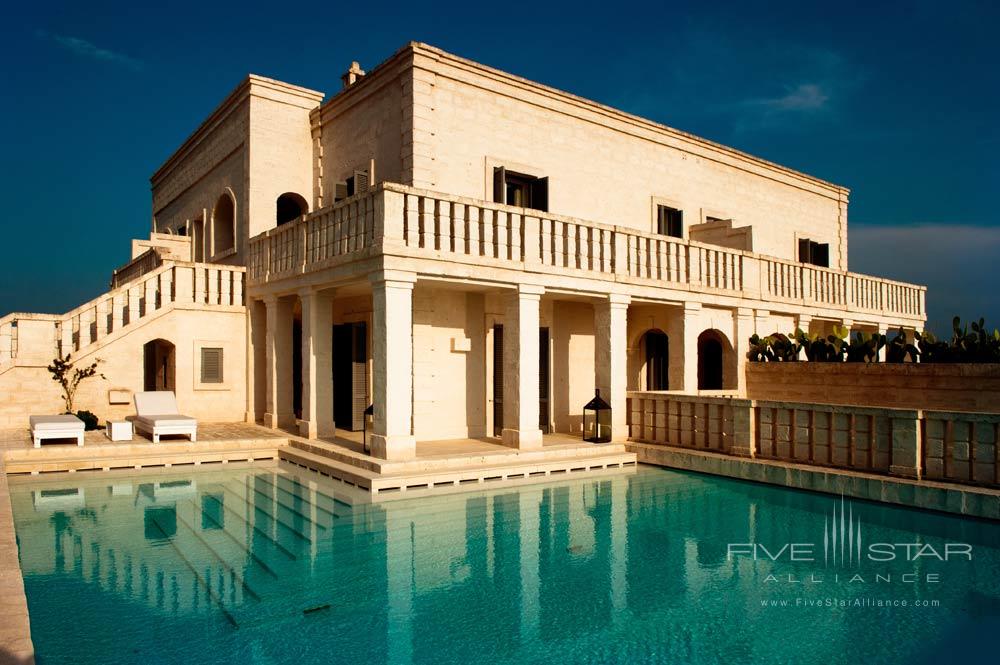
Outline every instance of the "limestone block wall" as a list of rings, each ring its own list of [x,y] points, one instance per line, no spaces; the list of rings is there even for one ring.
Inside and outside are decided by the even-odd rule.
[[[398,63],[361,80],[334,97],[311,117],[313,122],[315,206],[334,204],[336,182],[343,182],[357,170],[368,171],[371,159],[375,161],[375,177],[370,183],[386,181],[410,184],[410,179],[404,172],[404,163],[408,163],[409,149],[403,146],[411,143],[409,128],[412,124],[412,79],[407,70]]]
[[[107,342],[93,345],[75,360],[80,367],[101,358],[100,370],[107,378],[94,377],[83,383],[76,396],[75,409],[93,411],[101,420],[122,419],[135,413],[130,393],[144,389],[144,344],[155,339],[167,340],[175,345],[175,385],[179,407],[184,413],[205,421],[224,422],[242,422],[246,409],[246,313],[241,306],[223,310],[187,309],[173,308],[127,328],[123,334]],[[40,353],[33,363],[9,367],[0,376],[0,428],[28,428],[28,415],[62,413],[64,409],[60,389],[45,368],[51,358],[43,359]],[[223,384],[200,384],[200,349],[204,346],[223,348]],[[111,390],[128,392],[126,404],[111,403]]]
[[[484,352],[486,340],[484,327],[485,299],[483,295],[456,290],[440,289],[418,285],[413,296],[413,424],[415,437],[419,440],[478,437],[485,434],[486,365]]]
[[[799,362],[795,363],[746,363],[747,396],[752,399],[759,399],[882,407],[994,413],[1000,413],[1000,365],[944,364],[904,364],[820,363]]]
[[[282,193],[290,192],[301,195],[313,210],[314,196],[313,169],[313,146],[310,112],[319,105],[322,94],[268,80],[256,83],[251,87],[250,109],[248,171],[248,234],[238,234],[239,242],[245,243],[247,239],[276,226],[276,200]]]
[[[425,45],[416,45],[414,55],[414,107],[423,110],[414,116],[414,164],[413,181],[432,189],[468,197],[492,199],[492,168],[501,165],[549,180],[549,211],[648,231],[652,229],[656,201],[684,209],[686,225],[703,222],[709,216],[733,220],[735,226],[753,226],[754,250],[790,260],[795,257],[799,236],[830,243],[831,267],[847,268],[847,190],[721,146],[456,57]]]

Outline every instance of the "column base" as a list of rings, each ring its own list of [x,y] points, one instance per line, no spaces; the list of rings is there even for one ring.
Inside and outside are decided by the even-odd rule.
[[[920,480],[921,476],[920,469],[912,467],[897,465],[892,465],[889,469],[889,474],[893,476],[909,478]]]
[[[298,431],[300,436],[310,439],[314,439],[331,436],[335,436],[335,425],[332,423],[318,423],[317,421],[301,420],[296,421]]]
[[[526,430],[518,430],[503,428],[501,434],[502,444],[508,447],[524,450],[540,449],[542,446],[542,432],[540,429]]]
[[[269,413],[265,413],[263,417],[263,425],[272,429],[290,428],[294,428],[296,421],[293,415],[282,415]]]
[[[754,451],[752,447],[746,446],[741,446],[733,445],[729,451],[729,455],[750,458],[754,458]]]
[[[371,455],[378,458],[392,461],[413,459],[416,457],[415,452],[415,437],[411,436],[388,436],[374,434],[370,435]]]

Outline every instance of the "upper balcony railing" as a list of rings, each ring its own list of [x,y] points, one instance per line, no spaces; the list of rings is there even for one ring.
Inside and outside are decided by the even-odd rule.
[[[270,230],[251,239],[247,275],[250,286],[270,282],[381,253],[407,257],[439,259],[475,265],[612,280],[640,285],[723,294],[767,301],[825,307],[830,309],[891,314],[917,319],[925,316],[925,287],[803,264],[768,256],[522,208],[385,183],[374,190],[311,213],[300,220]]]

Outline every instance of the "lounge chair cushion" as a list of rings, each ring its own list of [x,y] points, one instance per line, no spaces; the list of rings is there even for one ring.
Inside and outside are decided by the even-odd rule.
[[[177,414],[179,411],[174,393],[171,391],[149,391],[147,392],[138,392],[134,394],[134,398],[137,414],[141,417],[164,414]]]
[[[136,417],[134,421],[149,427],[195,427],[197,423],[196,419],[186,416],[178,414],[157,414],[153,415],[141,415]]]
[[[84,431],[85,425],[83,421],[73,415],[66,414],[64,415],[30,416],[29,421],[32,431],[73,430],[77,430]]]

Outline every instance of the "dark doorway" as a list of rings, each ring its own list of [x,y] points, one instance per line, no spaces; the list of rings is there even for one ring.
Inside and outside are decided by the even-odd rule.
[[[503,325],[494,325],[493,334],[493,435],[498,437],[502,435],[503,423],[503,390],[504,382],[503,359]],[[544,434],[550,432],[549,415],[550,367],[549,328],[539,328],[539,371],[538,376],[539,398],[539,427]]]
[[[723,386],[723,344],[717,332],[710,330],[702,333],[698,339],[698,390],[720,390]]]
[[[549,332],[549,328],[540,328],[539,343],[539,427],[543,433],[550,433],[549,418],[549,395],[550,373]]]
[[[643,344],[645,348],[646,374],[646,390],[657,391],[669,389],[669,337],[660,330],[649,330],[643,336]]]
[[[503,422],[503,325],[495,325],[493,329],[493,435],[498,437],[502,435]]]
[[[333,326],[333,341],[334,420],[338,428],[353,431],[359,431],[363,429],[364,412],[367,406],[367,330],[364,321]]]
[[[303,395],[302,382],[302,321],[297,317],[293,322],[292,333],[292,356],[293,412],[296,419],[302,419],[302,399]]]
[[[175,348],[173,344],[163,339],[156,339],[145,344],[143,348],[144,356],[144,391],[175,390]]]

